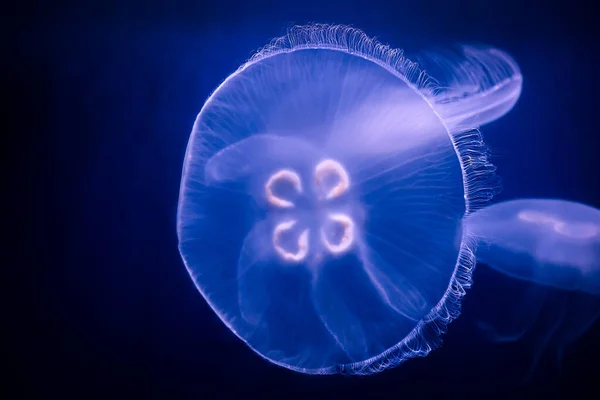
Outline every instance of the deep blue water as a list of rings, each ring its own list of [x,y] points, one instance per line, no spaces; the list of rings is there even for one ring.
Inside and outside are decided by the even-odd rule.
[[[591,328],[565,353],[560,372],[552,369],[544,357],[530,381],[520,383],[527,360],[521,344],[491,344],[474,335],[467,315],[478,311],[478,279],[503,280],[482,268],[475,272],[475,284],[464,302],[464,317],[451,324],[443,347],[424,359],[415,360],[376,376],[359,378],[303,376],[266,363],[235,338],[211,311],[190,280],[178,254],[175,219],[182,160],[193,121],[209,93],[251,53],[294,23],[321,22],[352,24],[390,44],[412,52],[457,43],[486,43],[507,50],[520,64],[524,78],[523,94],[513,112],[482,130],[505,186],[497,200],[521,197],[555,197],[577,201],[600,208],[600,142],[597,131],[599,49],[595,41],[599,30],[585,2],[482,1],[358,2],[309,1],[277,5],[258,2],[132,1],[63,3],[50,8],[23,6],[13,11],[19,24],[7,60],[14,105],[23,111],[16,114],[26,147],[28,208],[26,221],[27,313],[19,319],[25,341],[15,348],[14,368],[19,389],[24,395],[60,393],[67,398],[199,398],[318,398],[433,395],[506,392],[519,396],[550,392],[575,394],[600,388],[597,373],[599,324]]]

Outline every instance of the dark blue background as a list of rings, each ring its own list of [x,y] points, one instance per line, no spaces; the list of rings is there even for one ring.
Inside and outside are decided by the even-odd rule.
[[[526,361],[519,345],[494,345],[475,338],[467,313],[476,309],[479,269],[465,303],[465,316],[452,324],[442,348],[427,357],[372,377],[306,377],[266,363],[235,338],[210,310],[188,276],[177,252],[175,218],[182,159],[193,122],[208,94],[252,52],[294,23],[320,22],[352,24],[383,41],[411,52],[458,43],[487,43],[507,50],[520,64],[524,77],[523,96],[510,115],[483,129],[505,187],[498,200],[520,197],[555,197],[579,201],[600,208],[598,116],[598,29],[592,8],[582,1],[543,2],[525,1],[326,1],[271,2],[132,1],[64,2],[50,6],[22,3],[5,12],[4,37],[9,39],[3,63],[12,97],[9,111],[17,124],[11,134],[22,143],[14,151],[14,168],[27,172],[21,188],[28,196],[24,225],[24,277],[14,309],[20,334],[10,344],[11,382],[20,396],[60,394],[68,398],[268,398],[401,397],[475,393],[524,395],[545,392],[580,394],[600,388],[597,372],[599,326],[590,330],[565,353],[562,372],[549,371],[543,360],[532,380],[520,384],[516,378]]]

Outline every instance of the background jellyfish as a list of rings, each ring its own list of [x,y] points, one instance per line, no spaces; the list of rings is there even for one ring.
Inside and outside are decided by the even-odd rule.
[[[559,200],[522,199],[499,203],[477,211],[465,219],[466,230],[478,241],[477,259],[503,275],[487,273],[481,285],[487,285],[486,293],[479,297],[478,325],[493,340],[503,342],[522,341],[526,343],[532,361],[527,370],[518,372],[526,379],[531,376],[545,348],[554,348],[555,361],[559,361],[565,347],[572,343],[592,325],[600,313],[600,211],[591,207],[577,203]]]
[[[419,62],[438,82],[440,86],[438,91],[431,101],[432,105],[442,117],[451,130],[483,125],[492,122],[509,112],[515,105],[521,94],[523,78],[518,65],[510,55],[500,49],[482,46],[462,46],[452,51],[428,52],[418,57]]]
[[[400,52],[376,42],[357,29],[340,26],[313,25],[291,29],[286,36],[273,41],[225,80],[208,99],[197,118],[188,145],[183,171],[178,214],[179,250],[195,284],[221,320],[259,355],[280,366],[306,373],[371,373],[427,353],[437,346],[447,323],[458,315],[460,300],[469,284],[474,257],[462,230],[462,217],[489,199],[497,188],[479,132],[456,123],[447,124],[442,113],[431,107],[444,92]],[[452,106],[452,115],[461,113],[459,99]],[[475,107],[467,101],[465,110]],[[484,108],[484,98],[476,103]]]
[[[576,290],[600,295],[600,211],[578,203],[559,200],[521,199],[497,204],[480,210],[468,216],[465,221],[468,230],[481,244],[477,251],[477,259],[497,270],[515,278],[567,290]]]

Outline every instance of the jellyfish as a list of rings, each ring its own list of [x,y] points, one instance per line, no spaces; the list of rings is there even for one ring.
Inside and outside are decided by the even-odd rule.
[[[426,52],[419,56],[419,63],[434,75],[440,86],[437,94],[431,99],[431,103],[452,131],[463,127],[484,125],[494,121],[506,114],[514,107],[518,100],[522,90],[523,78],[518,64],[508,53],[496,48],[485,46],[462,45],[452,51]]]
[[[496,204],[473,213],[466,218],[467,229],[481,244],[477,254],[478,260],[503,273],[515,278],[567,290],[578,290],[600,296],[600,210],[581,204],[562,200],[538,199],[521,199]]]
[[[478,243],[476,260],[492,268],[481,275],[481,281],[476,276],[476,282],[486,288],[478,297],[479,314],[476,323],[487,337],[497,342],[523,342],[527,344],[529,363],[523,363],[527,370],[519,372],[519,379],[529,379],[533,374],[545,350],[552,349],[554,356],[554,366],[559,368],[563,350],[589,329],[600,314],[600,210],[582,204],[569,201],[545,199],[520,199],[496,204],[477,211],[465,218],[465,229]]]
[[[449,124],[435,106],[439,85],[400,52],[376,41],[359,30],[345,26],[318,25],[296,26],[255,54],[214,91],[202,108],[193,126],[184,161],[177,221],[180,254],[197,288],[224,324],[261,357],[277,365],[306,374],[371,374],[418,356],[424,356],[438,346],[448,323],[458,316],[474,263],[473,249],[462,228],[462,216],[483,205],[498,188],[481,136],[472,123]],[[473,106],[469,101],[464,110],[471,115]],[[451,114],[460,114],[459,100]]]

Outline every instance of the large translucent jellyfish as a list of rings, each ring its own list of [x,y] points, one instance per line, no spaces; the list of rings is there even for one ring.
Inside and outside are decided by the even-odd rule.
[[[478,297],[478,325],[493,341],[508,342],[521,341],[529,351],[523,356],[531,358],[527,371],[516,372],[521,379],[530,377],[545,349],[554,349],[555,361],[559,362],[565,347],[572,343],[596,321],[600,313],[600,210],[577,203],[559,200],[523,199],[499,203],[477,211],[465,218],[465,230],[477,240],[477,259],[500,274],[480,273],[476,284],[487,287]]]
[[[488,163],[481,137],[473,124],[448,124],[432,105],[445,92],[401,52],[378,43],[356,29],[340,26],[313,25],[292,28],[285,37],[274,40],[224,81],[207,100],[195,122],[185,157],[178,213],[179,248],[184,261],[198,289],[222,321],[258,354],[279,366],[306,373],[371,373],[427,353],[437,346],[447,323],[458,315],[460,300],[469,284],[474,257],[462,230],[462,216],[487,201],[496,189],[492,166]],[[460,100],[452,106],[452,115],[460,114]],[[473,103],[465,103],[465,114],[472,115]],[[480,106],[486,108],[486,97],[481,97]]]

